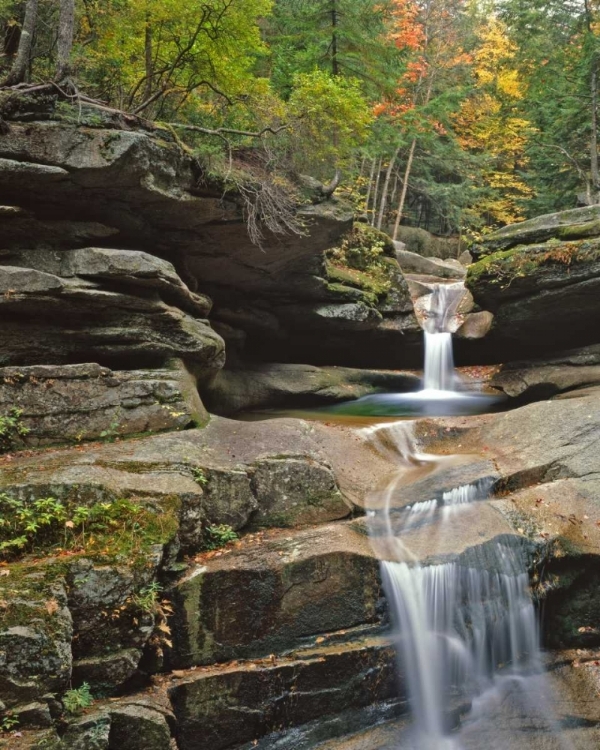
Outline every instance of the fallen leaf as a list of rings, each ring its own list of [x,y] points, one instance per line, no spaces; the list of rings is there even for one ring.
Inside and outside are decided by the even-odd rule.
[[[59,604],[57,600],[53,598],[45,602],[45,608],[49,615],[55,614],[59,609]]]

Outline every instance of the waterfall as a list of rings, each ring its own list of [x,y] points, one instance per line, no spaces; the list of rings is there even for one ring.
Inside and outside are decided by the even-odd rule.
[[[425,357],[424,370],[424,387],[426,391],[455,391],[455,380],[452,341],[452,331],[458,327],[457,310],[465,292],[463,283],[454,284],[438,284],[434,286],[432,293],[429,297],[425,313],[424,328]]]
[[[514,699],[540,721],[547,719],[545,705],[531,705],[541,699],[541,660],[537,622],[529,584],[527,562],[520,546],[510,540],[480,542],[477,525],[482,506],[488,504],[491,479],[444,489],[439,480],[445,469],[465,462],[466,457],[434,456],[419,451],[412,421],[373,426],[361,432],[377,451],[395,459],[399,470],[383,490],[373,492],[368,504],[367,521],[373,547],[381,560],[382,581],[389,605],[400,666],[414,721],[412,732],[397,744],[403,750],[469,750],[476,748],[507,750],[495,724],[501,716],[502,704]],[[451,335],[457,324],[456,312],[464,291],[462,284],[437,285],[432,293],[425,323],[425,394],[455,390]],[[406,490],[422,480],[424,487],[440,487],[436,494],[406,501]],[[465,534],[476,543],[457,545],[463,554],[449,554],[448,540],[453,533]],[[478,736],[483,727],[487,733],[485,741]],[[461,398],[463,394],[451,393],[448,397]]]
[[[455,383],[452,344],[452,334],[448,332],[442,332],[430,333],[426,331],[424,335],[425,339],[425,352],[424,385],[425,390],[442,391],[450,391],[455,390],[454,383]]]
[[[504,543],[489,542],[484,548],[475,547],[469,551],[468,563],[460,560],[428,564],[428,559],[435,560],[437,535],[444,534],[445,527],[456,514],[477,513],[477,504],[488,501],[491,480],[483,480],[442,491],[437,498],[426,498],[402,507],[395,507],[419,467],[430,473],[438,466],[444,469],[450,458],[419,453],[414,434],[414,421],[371,427],[362,432],[378,451],[388,453],[395,448],[399,471],[368,512],[368,523],[373,545],[380,556],[383,586],[389,603],[399,660],[414,719],[414,734],[397,746],[407,750],[461,750],[481,745],[463,742],[465,733],[481,719],[489,720],[490,707],[501,703],[510,692],[536,690],[528,680],[535,679],[542,673],[538,629],[525,560],[520,548]],[[429,539],[424,560],[410,550],[411,536],[415,531]],[[463,729],[456,730],[457,716],[461,709],[466,716]]]
[[[453,726],[452,704],[469,705],[489,692],[499,691],[505,681],[541,672],[537,625],[526,572],[514,573],[508,565],[505,571],[492,571],[449,563],[428,566],[412,565],[402,562],[383,561],[382,578],[396,628],[398,649],[417,730],[416,744],[419,750],[438,750],[443,747],[460,748],[460,736],[450,737]],[[505,552],[510,559],[512,553],[507,548]]]

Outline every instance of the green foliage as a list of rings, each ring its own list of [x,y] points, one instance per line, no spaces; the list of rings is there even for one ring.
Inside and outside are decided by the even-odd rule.
[[[356,79],[346,79],[333,76],[327,72],[316,69],[312,72],[297,74],[293,80],[293,89],[288,102],[288,110],[293,123],[289,134],[293,165],[300,171],[322,178],[331,179],[336,168],[345,169],[352,163],[355,150],[365,142],[373,119],[373,115]]]
[[[192,472],[195,482],[201,486],[206,486],[209,481],[203,469],[199,467],[193,467]]]
[[[390,73],[398,59],[397,51],[385,42],[384,33],[388,2],[374,2],[370,0],[277,0],[267,26],[267,36],[272,52],[272,78],[274,86],[284,97],[288,97],[293,87],[293,79],[299,73],[310,73],[317,68],[333,74],[360,79],[367,92],[374,94],[389,81]]]
[[[600,59],[600,7],[596,1],[530,0],[431,0],[425,4],[402,0],[234,0],[93,0],[76,3],[76,32],[71,65],[78,90],[115,107],[164,123],[172,140],[198,159],[205,182],[214,182],[241,202],[252,241],[260,245],[266,228],[276,234],[304,231],[295,213],[294,171],[329,181],[340,169],[353,207],[367,214],[379,227],[394,223],[406,174],[407,192],[402,208],[402,221],[439,234],[460,233],[574,205],[579,192],[593,201],[600,195],[600,176],[594,174],[595,135],[592,81]],[[41,2],[29,69],[32,81],[51,80],[55,71],[58,3]],[[0,0],[0,23],[5,31],[0,75],[10,67],[23,18],[24,2]],[[69,122],[100,128],[109,115],[88,102],[81,107],[59,104],[54,115]],[[24,435],[13,413],[0,418],[0,451],[14,447]],[[102,437],[115,439],[119,425],[113,422]],[[385,184],[385,209],[378,218]],[[201,132],[181,129],[181,125],[205,129]]]
[[[203,543],[201,547],[202,551],[211,551],[216,550],[225,546],[229,543],[238,540],[238,536],[231,526],[225,524],[211,525],[209,524],[204,527],[204,534]]]
[[[11,731],[15,729],[19,724],[19,719],[13,714],[9,710],[9,712],[4,713],[0,719],[0,732],[6,733]]]
[[[389,267],[385,259],[386,250],[393,249],[388,236],[368,225],[357,223],[350,232],[345,235],[340,245],[327,251],[327,256],[329,268],[328,274],[330,279],[373,292],[376,297],[384,295],[390,288]]]
[[[68,550],[101,551],[106,554],[135,553],[172,534],[175,521],[170,517],[157,514],[151,510],[127,500],[100,502],[87,506],[64,502],[52,497],[41,498],[25,501],[5,493],[0,493],[0,558],[12,559],[27,552],[54,549],[58,552]]]
[[[21,418],[23,411],[17,408],[12,408],[7,415],[0,416],[0,453],[9,451],[19,444],[21,438],[28,434],[30,430],[22,424]]]
[[[119,434],[120,418],[120,411],[119,409],[113,417],[109,426],[106,430],[101,431],[100,437],[108,441],[106,442],[113,442]]]
[[[90,707],[94,700],[91,694],[89,684],[85,682],[78,688],[69,690],[62,696],[62,703],[66,712],[73,715],[79,714],[86,708]]]
[[[159,583],[154,581],[147,586],[143,588],[132,597],[133,602],[138,608],[147,613],[154,613],[159,601],[159,595],[162,589]]]

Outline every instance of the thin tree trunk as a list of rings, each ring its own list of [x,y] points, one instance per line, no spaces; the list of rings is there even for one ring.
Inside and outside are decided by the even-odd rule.
[[[331,42],[332,60],[332,72],[335,77],[339,74],[338,55],[338,44],[337,33],[338,21],[337,0],[332,0],[331,12],[332,28],[332,38]]]
[[[592,53],[590,85],[591,91],[591,125],[590,148],[590,168],[593,193],[592,199],[594,203],[600,203],[600,175],[598,153],[598,136],[597,132],[598,124],[598,82],[597,57],[596,52]],[[590,36],[594,36],[592,11],[590,0],[584,2],[587,31]]]
[[[376,163],[376,158],[373,158],[369,177],[368,188],[365,203],[365,212],[368,219],[369,203],[372,190]]]
[[[379,188],[381,172],[382,160],[381,156],[378,163],[376,181],[374,190],[373,203],[373,213],[371,219],[371,225],[374,226],[375,224],[375,218],[377,210],[377,205],[379,192]]]
[[[411,144],[406,167],[404,175],[404,179],[395,222],[393,232],[392,239],[396,241],[400,223],[404,209],[408,186],[408,181],[410,176],[417,140],[415,137]]]
[[[395,201],[397,192],[398,184],[398,174],[396,171],[394,174],[394,184],[390,198],[391,202]]]
[[[363,157],[361,161],[361,164],[358,177],[361,178],[363,177],[364,170],[366,162],[366,157]]]
[[[146,79],[144,87],[143,102],[145,102],[152,97],[154,65],[153,60],[153,39],[150,13],[147,13],[145,23],[145,75]]]
[[[31,53],[33,38],[37,20],[38,0],[27,0],[25,10],[24,21],[17,51],[13,64],[4,84],[9,86],[24,82],[26,77]]]
[[[59,82],[68,78],[71,72],[70,60],[73,45],[74,29],[74,0],[60,0],[57,46],[57,63],[56,78]]]
[[[591,176],[594,194],[593,197],[593,203],[600,203],[600,175],[598,153],[598,136],[597,132],[598,122],[598,115],[597,111],[598,105],[598,82],[597,63],[594,55],[592,62],[591,89],[592,108],[591,117],[591,136],[590,140],[591,172]]]
[[[387,202],[387,198],[391,176],[396,160],[400,151],[400,146],[398,146],[391,158],[387,169],[381,197],[379,213],[377,224],[377,229],[381,230],[382,225]]]

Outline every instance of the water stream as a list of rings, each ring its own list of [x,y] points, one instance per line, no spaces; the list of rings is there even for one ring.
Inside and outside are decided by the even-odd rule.
[[[371,395],[328,409],[333,413],[362,416],[413,416],[422,415],[439,416],[477,413],[489,410],[499,401],[497,396],[466,390],[454,368],[452,333],[457,330],[462,321],[458,311],[465,294],[465,288],[462,282],[445,284],[436,284],[424,302],[423,319],[425,358],[422,390],[409,393],[391,393]]]
[[[554,730],[545,701],[547,686],[544,680],[536,614],[529,588],[526,553],[515,537],[486,538],[484,531],[490,481],[485,480],[452,488],[443,488],[434,496],[410,500],[410,486],[421,478],[454,465],[465,457],[439,457],[420,452],[414,437],[414,422],[405,421],[368,427],[362,434],[379,450],[395,456],[398,472],[384,489],[373,493],[367,514],[372,544],[381,560],[382,578],[395,630],[401,680],[407,692],[413,718],[412,728],[398,740],[398,750],[498,750],[527,747],[526,733],[507,741],[506,726],[500,731],[506,704],[516,704],[523,713],[524,726],[542,727],[552,749],[564,747]],[[426,355],[423,398],[441,397],[457,388],[452,361],[452,325],[457,303],[457,284],[435,290],[425,325]]]

